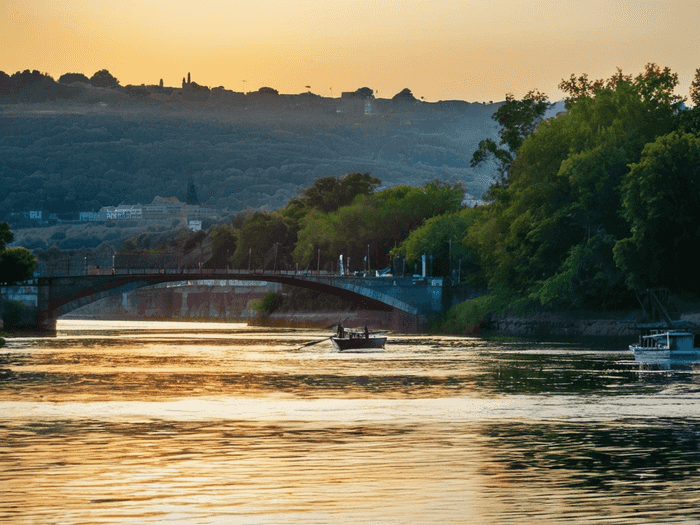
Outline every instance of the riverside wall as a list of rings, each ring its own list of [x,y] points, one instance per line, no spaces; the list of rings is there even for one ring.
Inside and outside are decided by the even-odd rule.
[[[639,334],[637,324],[642,316],[640,310],[620,313],[606,314],[594,312],[560,313],[544,313],[529,315],[504,314],[499,316],[494,316],[486,321],[483,326],[484,332],[490,335],[538,340],[560,340],[567,341],[579,339],[600,338],[618,338],[636,340]]]

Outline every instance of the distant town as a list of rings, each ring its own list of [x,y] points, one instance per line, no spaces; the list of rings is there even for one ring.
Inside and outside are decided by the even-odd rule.
[[[97,211],[83,211],[68,213],[52,213],[48,211],[38,210],[9,213],[9,219],[22,219],[36,222],[38,226],[51,224],[83,222],[132,221],[143,221],[147,223],[160,223],[174,219],[183,219],[191,231],[198,231],[202,229],[202,219],[220,220],[224,214],[221,210],[199,205],[194,185],[190,180],[188,184],[187,197],[185,202],[180,201],[177,197],[164,197],[156,196],[150,204],[120,204],[116,206],[103,206]]]

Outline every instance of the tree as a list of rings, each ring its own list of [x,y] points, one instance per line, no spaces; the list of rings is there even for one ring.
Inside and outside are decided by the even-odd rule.
[[[401,103],[405,104],[418,102],[412,93],[410,89],[406,88],[399,92],[392,98],[392,102],[396,104]]]
[[[75,82],[90,83],[90,79],[81,73],[67,73],[58,78],[58,82],[62,84],[70,84]]]
[[[257,212],[248,217],[243,225],[237,233],[237,243],[235,251],[232,255],[232,262],[234,266],[241,268],[247,268],[250,256],[251,268],[256,269],[266,268],[273,269],[276,264],[277,269],[290,268],[292,264],[290,255],[296,240],[296,232],[290,220],[278,212],[262,213]]]
[[[14,239],[14,235],[11,231],[9,225],[5,222],[0,222],[0,253],[6,248],[6,244],[11,243]]]
[[[36,269],[37,263],[35,256],[28,250],[22,247],[11,248],[0,251],[0,284],[9,285],[23,281],[32,278],[34,270]]]
[[[14,236],[10,229],[8,224],[4,222],[0,222],[0,284],[8,285],[23,281],[31,278],[36,267],[37,263],[35,256],[28,250],[22,247],[14,248],[6,248],[6,244],[13,241]]]
[[[314,208],[326,213],[335,211],[341,207],[348,205],[359,195],[369,195],[381,184],[380,180],[367,173],[351,173],[341,178],[335,177],[324,177],[315,180],[312,186],[302,191],[298,202],[291,206],[295,206],[300,203],[305,207]]]
[[[495,157],[502,180],[504,182],[517,151],[526,137],[535,130],[543,118],[545,113],[552,105],[549,101],[547,96],[537,90],[532,90],[526,94],[522,100],[516,100],[512,93],[507,93],[505,103],[501,105],[492,117],[501,127],[499,133],[500,141],[498,145],[491,139],[482,140],[473,155],[471,166],[475,167],[491,157]]]
[[[617,242],[614,250],[616,263],[629,274],[628,283],[631,287],[642,288],[665,286],[673,289],[700,292],[700,279],[693,256],[700,233],[700,138],[691,134],[673,131],[646,145],[638,162],[633,164],[622,185],[622,215],[630,224],[631,236]]]
[[[231,228],[225,225],[218,225],[213,228],[210,233],[212,240],[212,255],[206,267],[223,268],[228,266],[232,266],[231,259],[235,252],[237,241],[236,232]]]
[[[479,211],[467,234],[468,244],[474,248],[483,274],[491,287],[506,290],[511,294],[536,296],[546,282],[550,290],[539,299],[545,304],[554,304],[552,290],[570,290],[572,294],[582,293],[598,277],[575,271],[577,261],[611,261],[610,242],[588,245],[596,235],[617,241],[630,235],[629,225],[620,220],[621,196],[620,189],[630,170],[629,165],[638,161],[645,144],[654,141],[658,135],[669,133],[677,124],[677,113],[681,101],[673,93],[677,76],[652,64],[646,67],[645,72],[632,79],[619,73],[603,86],[599,84],[572,100],[568,112],[544,121],[522,141],[508,171],[508,183],[489,190],[493,198],[491,203]],[[610,264],[601,276],[601,282],[616,282],[615,269]],[[585,298],[569,296],[568,303],[572,305],[589,304]]]
[[[361,269],[369,248],[372,267],[387,266],[390,262],[390,251],[407,237],[412,230],[431,217],[459,211],[464,197],[464,187],[460,184],[452,185],[438,181],[433,181],[422,187],[397,186],[366,196],[361,196],[348,205],[329,213],[314,210],[301,219],[297,242],[293,255],[296,262],[305,267],[317,262],[317,250],[321,248],[322,264],[332,264],[341,253],[355,262],[350,269]]]
[[[475,209],[465,208],[457,213],[447,214],[434,217],[427,220],[419,227],[411,231],[407,238],[395,249],[391,251],[392,256],[404,256],[408,268],[412,268],[414,264],[418,263],[423,254],[429,254],[433,256],[433,275],[449,275],[450,271],[457,272],[461,264],[462,276],[472,273],[476,268],[472,250],[466,246],[462,242],[475,215]]]
[[[186,199],[186,205],[198,205],[199,202],[195,186],[193,180],[190,178],[188,181]]]
[[[598,233],[583,243],[573,246],[556,274],[542,282],[535,295],[542,305],[560,308],[600,308],[605,309],[617,307],[630,301],[630,294],[625,282],[625,273],[615,265],[613,256],[614,236]]]
[[[617,71],[608,80],[600,79],[590,81],[587,74],[585,73],[578,77],[573,73],[567,81],[563,79],[557,87],[569,95],[565,99],[565,107],[569,110],[577,100],[584,98],[594,98],[597,91],[606,88],[614,90],[619,82],[632,82],[632,75],[624,75],[621,69],[617,67]]]
[[[700,106],[700,67],[695,72],[694,80],[691,82],[690,89],[690,98],[694,106]]]
[[[96,87],[113,87],[119,85],[119,81],[115,77],[110,74],[108,70],[104,69],[96,72],[89,80],[92,85]]]

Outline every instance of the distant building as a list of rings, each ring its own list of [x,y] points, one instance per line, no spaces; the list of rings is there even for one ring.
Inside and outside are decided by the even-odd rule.
[[[205,102],[209,100],[211,91],[207,86],[200,86],[195,82],[191,82],[190,73],[187,74],[187,81],[183,77],[182,88],[182,99],[189,101]]]
[[[370,115],[376,112],[375,100],[373,95],[373,91],[369,88],[361,88],[353,92],[342,92],[338,111],[342,113],[356,114],[361,115]]]
[[[181,202],[177,197],[165,197],[156,196],[151,204],[143,205],[120,204],[119,206],[108,206],[100,208],[99,215],[94,212],[81,212],[80,221],[103,220],[143,220],[150,221],[167,220],[175,218],[214,219],[219,219],[221,215],[220,211],[213,208],[205,207],[196,204],[192,205]]]

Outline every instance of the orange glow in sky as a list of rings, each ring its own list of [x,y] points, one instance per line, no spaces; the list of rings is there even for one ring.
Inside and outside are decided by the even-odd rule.
[[[416,97],[431,101],[455,99],[474,101],[502,100],[508,91],[519,97],[536,87],[555,100],[563,97],[557,86],[562,78],[586,72],[592,78],[610,77],[617,67],[636,76],[649,61],[669,67],[680,76],[679,94],[686,96],[696,68],[700,68],[700,5],[697,1],[581,0],[283,0],[65,0],[1,0],[0,7],[0,70],[10,74],[23,69],[36,69],[58,78],[69,71],[89,75],[106,68],[123,84],[157,84],[162,77],[165,86],[178,86],[189,71],[194,82],[212,87],[221,86],[237,91],[252,91],[268,85],[284,93],[311,91],[320,95],[339,97],[341,92],[369,86],[381,97],[390,97],[408,86]]]

